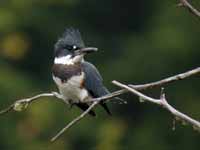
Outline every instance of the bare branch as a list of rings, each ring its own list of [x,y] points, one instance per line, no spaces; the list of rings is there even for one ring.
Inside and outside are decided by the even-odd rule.
[[[152,88],[157,87],[159,87],[165,85],[169,83],[171,83],[175,81],[182,80],[191,76],[198,75],[200,75],[200,67],[198,67],[194,69],[181,74],[175,75],[171,77],[166,78],[159,81],[154,82],[141,85],[128,85],[131,87],[137,90],[143,90]]]
[[[75,124],[82,119],[84,119],[82,118],[86,116],[84,115],[87,115],[91,109],[95,107],[100,101],[96,101],[92,103],[89,108],[80,115],[73,120],[68,124],[66,125],[68,126],[66,126],[55,135],[51,140],[51,142],[53,142],[59,138],[64,132]]]
[[[156,87],[159,87],[169,83],[187,78],[195,75],[199,75],[200,73],[200,67],[197,68],[171,77],[166,78],[162,80],[146,84],[138,85],[130,85],[126,87],[130,88],[130,89],[125,88],[106,95],[98,98],[95,98],[89,101],[86,101],[86,103],[92,103],[89,108],[76,118],[73,120],[65,127],[55,136],[51,139],[52,143],[54,141],[61,136],[64,132],[75,124],[83,118],[84,118],[87,113],[96,106],[99,102],[103,101],[107,101],[107,100],[123,94],[131,91],[129,90],[134,90],[134,93],[143,99],[150,101],[150,102],[158,104],[163,106],[164,100],[162,100],[162,105],[161,103],[161,99],[156,99],[148,97],[137,91],[135,90],[144,90]],[[0,115],[11,111],[12,110],[17,111],[21,111],[25,109],[33,102],[42,97],[55,97],[64,101],[63,96],[56,92],[51,92],[53,93],[45,93],[37,95],[33,97],[24,99],[18,100],[8,107],[0,112]],[[166,102],[164,105],[166,108],[168,110],[173,114],[179,118],[183,120],[185,120],[191,124],[192,123],[193,123],[195,128],[199,130],[199,124],[193,120],[190,120],[190,117],[182,115],[179,111],[175,111],[172,106],[169,105],[166,100]]]
[[[0,110],[0,115],[2,115],[9,112],[13,110],[16,111],[21,111],[25,109],[33,102],[37,100],[42,97],[55,97],[61,99],[62,99],[62,97],[59,93],[55,92],[51,92],[53,93],[45,93],[39,94],[30,98],[22,99],[16,101],[5,109],[1,111]]]
[[[194,75],[200,74],[200,67],[197,68],[183,73],[179,74],[165,79],[147,84],[139,85],[129,85],[132,87],[126,86],[131,89],[129,89],[125,88],[121,90],[119,90],[101,97],[93,99],[86,102],[93,102],[93,104],[85,111],[79,116],[73,120],[68,124],[55,136],[50,140],[53,142],[58,138],[68,129],[73,125],[82,119],[90,110],[96,106],[99,102],[107,100],[112,98],[123,94],[126,93],[131,90],[134,90],[135,94],[141,98],[147,100],[151,102],[159,105],[163,105],[161,100],[159,99],[154,99],[147,96],[135,90],[144,90],[149,89],[154,87],[158,87],[166,84],[169,83],[187,78]],[[180,118],[183,116],[189,120],[191,121],[192,120],[188,119],[186,115],[179,115],[179,112],[177,111],[173,111],[173,112],[178,114],[179,118]],[[164,93],[162,89],[161,96],[164,97]],[[113,81],[113,82],[115,85],[117,81]],[[166,105],[166,106],[170,106],[171,105],[167,105],[168,103]],[[170,107],[170,111],[172,107]],[[95,103],[96,102],[98,103]]]
[[[200,67],[197,67],[197,68],[174,76],[163,79],[162,80],[150,83],[138,85],[134,85],[130,84],[129,86],[137,90],[144,90],[156,87],[159,87],[169,83],[187,78],[191,76],[198,75],[200,74]],[[29,98],[18,100],[12,104],[7,108],[1,111],[0,110],[0,115],[10,112],[12,110],[17,111],[21,111],[25,109],[29,105],[33,102],[42,97],[55,97],[59,99],[63,100],[62,95],[56,92],[52,92],[50,93],[43,93],[30,98]],[[99,101],[104,101],[123,94],[128,92],[128,90],[126,89],[122,89],[98,98],[93,99],[88,101],[86,101],[86,103],[90,102]]]
[[[128,86],[117,81],[113,81],[113,85],[114,84],[122,88],[124,88],[131,92],[140,98],[142,98],[144,100],[148,101],[152,103],[154,103],[165,108],[167,110],[178,119],[184,122],[186,122],[192,125],[192,127],[198,130],[199,132],[200,130],[200,122],[196,120],[195,120],[181,112],[177,110],[168,103],[165,97],[165,93],[162,91],[164,90],[162,90],[160,99],[156,99],[149,97],[134,89]]]
[[[191,70],[184,73],[180,73],[180,74],[169,77],[161,80],[145,84],[137,85],[130,84],[128,85],[136,90],[140,90],[139,91],[143,90],[152,89],[150,88],[160,87],[162,86],[176,81],[185,79],[192,76],[199,75],[200,75],[200,67],[198,67],[196,68]],[[126,89],[123,89],[113,92],[101,97],[87,101],[85,102],[92,102],[98,100],[98,101],[110,99],[114,97],[116,97],[123,94],[127,93],[129,91]]]
[[[181,2],[177,5],[180,6],[182,6],[186,8],[193,14],[200,19],[200,11],[199,11],[191,5],[188,1],[189,0],[178,0]]]
[[[5,114],[13,110],[14,105],[12,103],[11,105],[4,109],[0,111],[0,115]]]

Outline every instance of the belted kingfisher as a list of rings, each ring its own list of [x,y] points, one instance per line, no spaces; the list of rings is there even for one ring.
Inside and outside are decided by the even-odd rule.
[[[107,89],[103,84],[102,78],[100,74],[94,65],[84,60],[84,56],[89,53],[97,51],[97,48],[93,47],[86,47],[81,37],[79,30],[72,28],[67,28],[63,34],[58,40],[55,45],[54,50],[55,51],[54,56],[54,63],[52,69],[53,80],[54,80],[59,90],[59,91],[66,103],[73,105],[75,105],[84,111],[88,108],[90,104],[83,102],[95,98],[103,96],[109,93]],[[105,109],[108,114],[111,114],[106,104],[102,102],[99,104]],[[92,109],[89,113],[90,115],[95,116],[95,113]]]

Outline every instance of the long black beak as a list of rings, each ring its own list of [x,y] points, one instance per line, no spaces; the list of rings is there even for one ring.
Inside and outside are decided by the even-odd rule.
[[[77,54],[86,54],[98,51],[98,48],[92,47],[84,47],[86,48],[82,48],[76,51]]]

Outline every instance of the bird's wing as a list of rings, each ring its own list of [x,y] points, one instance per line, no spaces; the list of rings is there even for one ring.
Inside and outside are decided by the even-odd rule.
[[[85,85],[85,87],[94,98],[100,97],[109,93],[109,92],[103,84],[103,80],[100,74],[96,68],[95,67],[95,66],[88,62],[86,62],[82,63],[83,66],[82,67],[85,74],[84,87]],[[100,105],[105,109],[107,113],[111,115],[111,113],[109,109],[105,103],[101,102]]]
[[[85,74],[85,79],[84,83],[85,87],[90,93],[94,98],[95,98],[108,94],[109,92],[103,84],[103,80],[100,74],[93,64],[92,64],[88,62],[83,62],[82,65],[83,70]]]

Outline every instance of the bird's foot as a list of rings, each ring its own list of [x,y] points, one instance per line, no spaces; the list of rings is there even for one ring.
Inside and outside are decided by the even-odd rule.
[[[59,99],[63,99],[64,101],[64,98],[60,93],[56,92],[51,92],[53,95]]]

